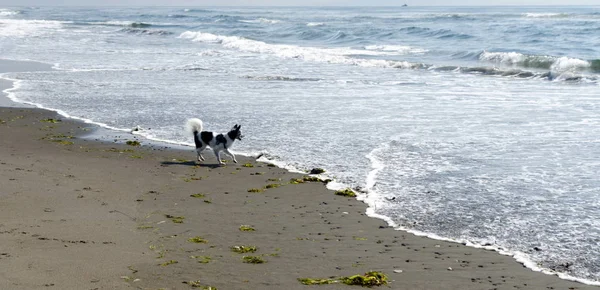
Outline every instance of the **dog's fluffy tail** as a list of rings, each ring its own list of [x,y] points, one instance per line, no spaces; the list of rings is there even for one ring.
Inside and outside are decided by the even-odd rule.
[[[187,132],[188,132],[195,135],[199,132],[202,132],[203,128],[203,123],[200,119],[196,118],[190,118],[192,119],[188,119],[185,126]]]

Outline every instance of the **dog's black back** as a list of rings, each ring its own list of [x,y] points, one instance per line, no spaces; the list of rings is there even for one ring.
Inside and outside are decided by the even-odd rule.
[[[204,145],[209,145],[215,138],[215,145],[223,144],[224,148],[226,149],[229,147],[228,140],[223,134],[219,134],[215,136],[213,132],[207,131],[197,132],[197,130],[194,134],[194,139],[196,148],[200,148]],[[241,140],[242,136],[241,131],[240,133],[241,126],[236,124],[227,134],[231,143],[236,139]]]
[[[214,137],[214,136],[213,132],[206,131],[202,131],[201,133],[200,131],[200,140],[204,142],[204,144],[209,144],[210,142]],[[203,144],[198,144],[198,142],[196,142],[196,147],[201,147],[202,145]],[[195,139],[197,139],[196,137]]]

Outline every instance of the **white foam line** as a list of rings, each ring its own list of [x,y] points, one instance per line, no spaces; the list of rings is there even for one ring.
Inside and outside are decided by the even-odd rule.
[[[62,110],[49,107],[43,105],[38,103],[22,100],[16,97],[12,91],[16,90],[21,87],[23,80],[19,80],[6,77],[7,76],[2,76],[2,78],[13,82],[13,87],[2,91],[6,93],[8,98],[15,102],[25,104],[31,105],[37,108],[53,111],[67,118],[72,119],[78,120],[88,124],[92,124],[97,125],[101,127],[117,131],[121,131],[128,132],[128,129],[124,129],[113,127],[103,123],[96,122],[92,120],[71,115]]]
[[[600,286],[600,281],[595,281],[571,276],[567,274],[540,267],[535,262],[531,260],[527,254],[519,251],[510,251],[497,246],[488,246],[463,239],[452,239],[429,233],[419,231],[400,226],[393,222],[389,217],[378,214],[375,213],[373,208],[369,207],[366,212],[367,216],[379,218],[385,221],[397,230],[404,231],[419,236],[427,237],[427,238],[449,242],[460,243],[466,246],[475,248],[495,251],[502,255],[513,257],[518,262],[522,264],[527,268],[536,272],[540,272],[549,275],[555,275],[562,279],[581,283],[589,285]]]
[[[375,157],[375,153],[390,147],[388,143],[386,146],[375,149],[364,157],[370,160],[372,169],[368,174],[366,178],[366,193],[357,195],[357,199],[365,202],[368,206],[366,213],[367,216],[384,220],[388,225],[396,230],[408,232],[414,235],[426,237],[431,239],[462,244],[469,247],[495,251],[502,255],[513,257],[515,260],[531,270],[549,275],[555,275],[562,279],[590,285],[600,286],[600,281],[595,281],[571,276],[567,274],[540,267],[535,262],[531,260],[527,254],[519,251],[510,251],[497,246],[489,246],[463,239],[454,239],[448,238],[432,233],[423,232],[409,228],[403,227],[394,222],[390,217],[376,213],[376,202],[375,198],[378,194],[375,186],[377,174],[385,168],[385,164]]]
[[[366,182],[366,191],[373,190],[376,184],[376,178],[378,173],[385,168],[385,164],[379,160],[375,157],[375,153],[386,149],[389,148],[389,144],[385,144],[384,147],[379,148],[375,149],[366,155],[365,157],[370,160],[372,169],[367,175]]]

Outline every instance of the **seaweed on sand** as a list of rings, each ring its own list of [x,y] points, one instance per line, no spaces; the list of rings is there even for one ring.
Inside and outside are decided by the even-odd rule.
[[[188,241],[194,243],[207,243],[209,242],[201,237],[197,236],[194,237],[190,238],[189,237]]]
[[[298,278],[299,282],[305,285],[318,285],[338,283],[343,283],[347,285],[356,285],[360,286],[367,287],[379,286],[387,284],[388,277],[383,273],[375,271],[371,271],[361,275],[355,275],[346,277],[332,278],[328,279],[318,278]]]
[[[266,263],[266,260],[263,259],[259,256],[245,256],[242,258],[244,263],[259,264]]]
[[[348,188],[347,188],[343,190],[339,190],[334,193],[337,195],[348,197],[356,197],[356,193],[350,189]]]

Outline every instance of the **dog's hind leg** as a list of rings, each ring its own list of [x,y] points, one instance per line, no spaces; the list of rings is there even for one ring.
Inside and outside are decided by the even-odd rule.
[[[203,161],[206,159],[202,156],[202,152],[207,146],[205,145],[199,148],[196,148],[197,156],[198,161]]]
[[[235,155],[227,149],[224,150],[226,154],[227,154],[232,158],[235,163],[239,163],[238,162],[236,159]]]

